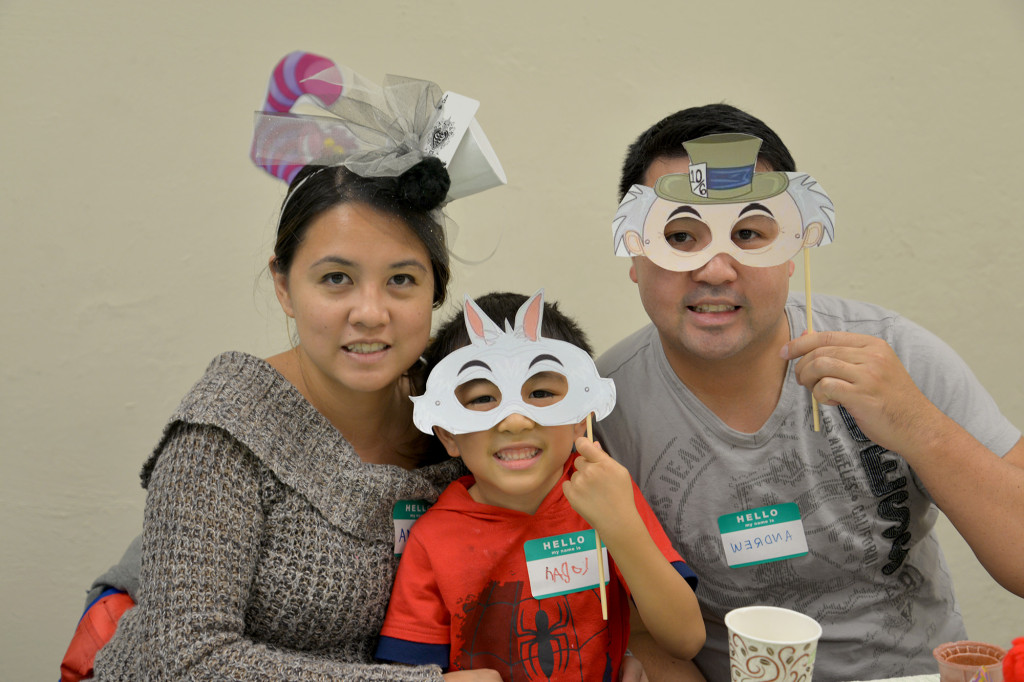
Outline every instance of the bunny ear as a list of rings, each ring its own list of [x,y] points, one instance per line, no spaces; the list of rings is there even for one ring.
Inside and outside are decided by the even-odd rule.
[[[472,344],[485,343],[493,343],[501,331],[467,294],[464,304],[464,315],[467,329]]]
[[[531,341],[537,341],[541,336],[541,328],[543,312],[543,296],[544,290],[540,289],[523,304],[517,313],[516,320],[516,330],[521,332],[523,336]]]
[[[471,300],[467,298],[464,310],[465,319],[468,333],[469,332],[472,337],[483,338],[483,323],[480,315],[472,304]]]

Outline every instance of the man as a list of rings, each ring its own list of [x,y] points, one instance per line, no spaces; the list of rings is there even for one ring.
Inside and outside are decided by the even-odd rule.
[[[813,673],[818,680],[856,680],[934,672],[933,646],[966,637],[950,578],[933,530],[938,507],[951,519],[991,575],[1011,592],[1024,596],[1024,565],[1005,548],[1024,546],[1024,448],[1020,433],[1003,416],[960,358],[936,337],[898,315],[870,305],[821,295],[813,298],[814,333],[806,333],[805,300],[788,292],[793,262],[744,264],[748,257],[731,247],[709,246],[723,230],[741,250],[754,231],[717,226],[700,204],[666,191],[666,179],[655,194],[680,208],[651,208],[661,222],[640,229],[643,239],[618,233],[633,262],[629,272],[652,324],[624,339],[597,361],[602,373],[617,382],[617,409],[598,425],[601,444],[627,466],[678,549],[702,580],[697,592],[707,630],[707,644],[695,661],[708,681],[729,680],[728,643],[723,617],[731,608],[767,603],[807,613],[824,626]],[[644,132],[628,150],[620,185],[620,199],[656,186],[662,177],[687,178],[691,160],[683,143],[723,133],[760,137],[756,171],[794,173],[796,163],[778,136],[761,121],[729,105],[710,105],[676,112]],[[669,240],[671,248],[704,251],[701,266],[679,265],[656,240]],[[642,637],[634,636],[630,645],[655,680],[660,666]],[[813,427],[812,394],[820,404],[821,432]],[[805,224],[803,247],[822,238]]]

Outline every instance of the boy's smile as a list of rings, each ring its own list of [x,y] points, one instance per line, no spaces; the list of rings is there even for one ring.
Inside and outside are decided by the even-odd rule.
[[[514,445],[502,448],[495,453],[497,460],[508,468],[513,469],[518,469],[525,468],[531,465],[533,460],[540,455],[541,449],[530,446],[518,446]]]

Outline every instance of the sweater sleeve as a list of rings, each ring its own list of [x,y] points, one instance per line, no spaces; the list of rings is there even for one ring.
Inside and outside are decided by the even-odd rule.
[[[135,669],[145,680],[233,680],[284,679],[295,681],[345,679],[398,682],[441,679],[439,667],[396,667],[364,662],[344,662],[325,653],[290,650],[255,641],[246,636],[245,620],[250,588],[256,574],[265,519],[260,491],[267,477],[266,470],[250,451],[218,428],[179,424],[169,438],[153,469],[145,511],[139,605],[125,616],[111,644],[100,651],[95,668],[99,679],[130,679],[123,671]]]

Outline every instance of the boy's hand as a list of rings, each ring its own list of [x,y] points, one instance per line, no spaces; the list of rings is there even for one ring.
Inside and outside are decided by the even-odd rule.
[[[639,518],[635,505],[631,478],[626,468],[611,458],[599,444],[580,436],[574,443],[580,455],[575,462],[575,470],[568,481],[563,483],[563,492],[574,510],[603,535],[632,516]]]

